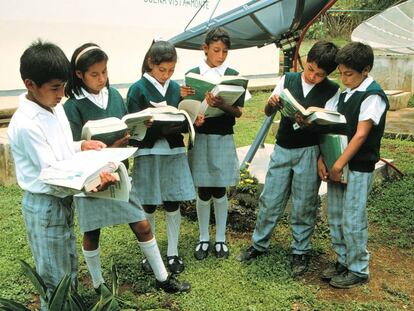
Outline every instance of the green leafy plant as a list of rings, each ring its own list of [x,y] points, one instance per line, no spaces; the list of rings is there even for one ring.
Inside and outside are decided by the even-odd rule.
[[[24,261],[21,261],[21,267],[24,273],[30,280],[41,299],[44,300],[49,311],[83,311],[87,310],[84,302],[80,296],[71,285],[71,276],[66,273],[49,297],[47,294],[47,288],[43,280],[37,272],[28,264]],[[104,284],[100,288],[100,300],[92,307],[91,311],[103,311],[120,310],[120,308],[116,297],[118,293],[119,284],[118,281],[118,277],[115,265],[112,263],[111,267],[112,277],[112,292]],[[15,311],[31,311],[20,303],[7,299],[0,298],[0,310]]]

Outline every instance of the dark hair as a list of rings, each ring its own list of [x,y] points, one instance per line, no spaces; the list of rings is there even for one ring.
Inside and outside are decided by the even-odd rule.
[[[39,40],[34,42],[25,50],[20,59],[20,72],[22,80],[30,79],[39,87],[45,83],[54,79],[57,79],[63,81],[67,81],[70,76],[70,65],[68,60],[63,51],[57,46],[51,43]]]
[[[77,70],[81,71],[83,75],[89,68],[91,66],[97,63],[108,60],[108,56],[97,44],[93,43],[86,43],[76,49],[73,54],[71,60],[71,78],[66,85],[65,90],[65,95],[72,98],[76,95],[81,95],[81,87],[86,88],[82,80],[76,74]],[[82,52],[86,49],[92,47],[97,47],[84,52]],[[109,87],[109,80],[107,80],[106,86]]]
[[[353,69],[361,73],[368,66],[370,67],[369,71],[372,69],[374,60],[374,54],[372,48],[368,45],[358,42],[351,42],[339,50],[339,51],[336,57],[336,62],[345,66]]]
[[[231,46],[231,44],[230,37],[227,31],[222,28],[218,27],[218,28],[211,29],[206,35],[204,43],[208,45],[214,42],[221,41],[229,50]]]
[[[146,52],[142,66],[142,75],[146,72],[152,71],[149,65],[149,61],[155,65],[159,65],[163,62],[177,62],[177,55],[175,47],[170,42],[166,41],[157,41],[152,43],[152,44],[148,51]]]
[[[335,58],[338,51],[338,47],[334,43],[325,41],[317,41],[312,47],[309,51],[307,55],[307,62],[315,62],[319,68],[323,69],[326,73],[328,75],[336,69],[337,65]]]

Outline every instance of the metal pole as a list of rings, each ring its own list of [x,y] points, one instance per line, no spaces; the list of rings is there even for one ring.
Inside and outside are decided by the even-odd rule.
[[[251,163],[260,145],[264,149],[264,141],[267,134],[273,122],[276,112],[274,114],[266,118],[259,131],[255,139],[252,143],[247,153],[240,166],[240,169],[245,169],[248,164],[246,163]],[[295,54],[296,45],[293,46],[283,51],[284,55],[284,60],[283,73],[289,72],[292,67],[294,52]]]

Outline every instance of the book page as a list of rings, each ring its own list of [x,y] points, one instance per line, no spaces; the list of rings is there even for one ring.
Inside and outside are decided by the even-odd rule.
[[[42,170],[39,179],[47,184],[81,190],[88,178],[93,178],[102,171],[113,168],[112,164],[110,165],[107,163],[115,163],[117,168],[119,162],[130,157],[136,152],[137,148],[105,148],[99,151],[93,150],[84,151],[76,153],[71,160],[58,161],[53,167],[51,166]]]

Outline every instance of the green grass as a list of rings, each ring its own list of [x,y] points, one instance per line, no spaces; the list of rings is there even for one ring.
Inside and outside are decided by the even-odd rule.
[[[289,259],[291,236],[288,217],[284,216],[272,236],[270,253],[249,265],[241,264],[234,259],[242,249],[250,245],[251,232],[240,233],[229,232],[231,255],[228,260],[218,261],[211,257],[201,262],[196,261],[192,254],[198,239],[198,227],[196,223],[183,218],[180,241],[180,251],[185,260],[187,270],[178,278],[192,282],[192,292],[184,295],[169,295],[154,289],[154,278],[142,273],[139,265],[142,254],[128,226],[124,225],[103,229],[101,236],[102,261],[104,276],[108,280],[111,258],[117,265],[120,277],[122,298],[140,310],[265,310],[303,310],[399,310],[402,303],[412,307],[409,295],[386,282],[378,289],[365,286],[360,289],[368,294],[373,290],[381,291],[383,299],[354,300],[352,295],[339,301],[319,298],[321,289],[317,282],[307,282],[293,279],[290,274]],[[412,192],[414,188],[414,142],[384,139],[382,153],[384,157],[395,159],[398,167],[407,174],[406,178],[375,189],[368,206],[370,222],[376,227],[370,234],[370,243],[376,248],[391,246],[401,250],[406,250],[413,247],[413,219],[414,205]],[[16,186],[0,186],[0,231],[2,235],[0,242],[0,297],[11,298],[32,306],[35,299],[34,291],[27,279],[21,273],[18,261],[22,259],[34,264],[26,239],[24,226],[20,210],[21,190]],[[270,92],[255,93],[252,100],[246,104],[243,115],[237,122],[235,129],[235,138],[237,146],[249,145],[259,129],[264,118],[263,107]],[[326,220],[323,216],[318,222],[313,240],[316,257],[331,252],[329,233]],[[80,244],[81,236],[77,228],[78,250],[80,266],[79,277],[81,281],[80,292],[91,304],[98,298],[91,289],[89,276],[81,254]],[[167,242],[163,212],[157,212],[157,238],[162,254],[166,254]],[[315,262],[311,273],[318,275],[320,268]],[[274,136],[271,132],[265,142],[274,143]],[[414,256],[411,251],[407,256]],[[397,262],[393,268],[398,269]]]

